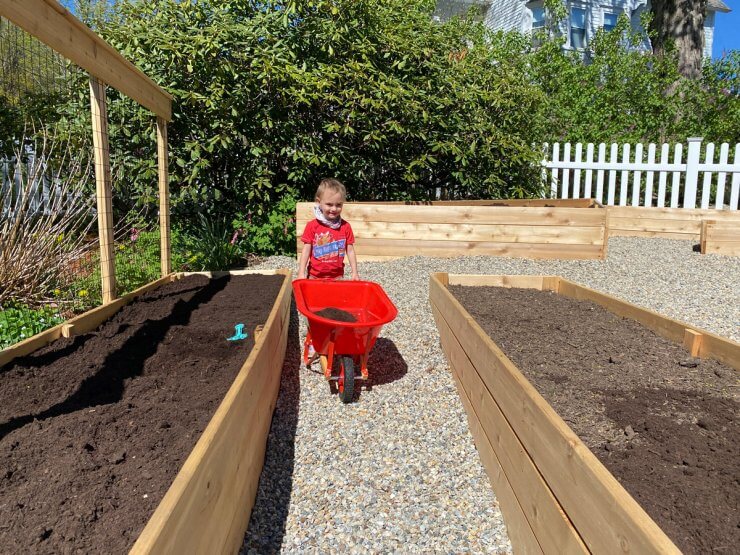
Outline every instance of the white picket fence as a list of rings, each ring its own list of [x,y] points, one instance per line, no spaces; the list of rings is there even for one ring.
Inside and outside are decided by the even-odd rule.
[[[24,190],[28,188],[27,193],[28,197],[27,214],[31,216],[41,214],[50,215],[52,210],[63,211],[75,201],[73,195],[68,193],[64,198],[60,198],[62,186],[60,178],[52,174],[43,162],[36,157],[33,152],[27,150],[25,160],[19,162],[15,157],[0,157],[0,219],[11,218],[19,208],[25,197]],[[56,195],[57,201],[52,201]]]
[[[550,198],[593,198],[606,205],[697,208],[697,195],[700,191],[699,207],[705,209],[711,208],[737,210],[740,191],[740,143],[734,146],[733,161],[729,163],[730,145],[723,142],[719,148],[719,158],[715,162],[715,145],[711,143],[702,144],[702,138],[688,138],[686,149],[683,144],[662,144],[658,154],[658,145],[651,143],[647,146],[647,158],[643,144],[592,144],[572,143],[545,145],[546,152],[552,156],[542,162],[544,178],[550,184]]]

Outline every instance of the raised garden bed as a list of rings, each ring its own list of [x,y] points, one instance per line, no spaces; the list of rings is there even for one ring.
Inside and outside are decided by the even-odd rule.
[[[736,480],[739,473],[736,374],[740,361],[739,344],[554,276],[452,276],[437,273],[431,279],[430,298],[443,345],[468,413],[474,439],[500,501],[513,545],[523,552],[615,552],[653,553],[731,551],[739,541],[737,523],[738,493]]]
[[[699,240],[703,220],[715,220],[721,222],[740,224],[740,210],[697,209],[629,206],[608,206],[609,236],[657,237],[678,240]]]
[[[33,347],[60,333],[68,335],[30,354],[28,344],[4,351],[0,386],[0,552],[143,552],[236,551],[246,530],[260,474],[285,351],[290,303],[290,272],[171,275],[110,305],[93,311],[29,341]],[[239,341],[227,341],[237,323],[243,323],[249,338]]]
[[[510,200],[429,202],[421,204],[387,203],[349,203],[344,205],[342,217],[351,223],[356,240],[358,257],[362,260],[386,259],[417,255],[439,257],[448,257],[481,255],[552,259],[602,259],[606,257],[607,241],[607,209],[588,199],[566,201],[540,200]],[[296,207],[297,237],[297,253],[302,249],[300,236],[307,222],[313,219],[313,203],[298,203]]]
[[[701,221],[700,244],[700,252],[703,254],[712,253],[733,256],[740,256],[740,216],[737,221],[718,221],[709,219]]]

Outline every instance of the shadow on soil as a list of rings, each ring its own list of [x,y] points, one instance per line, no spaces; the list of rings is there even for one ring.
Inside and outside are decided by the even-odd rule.
[[[157,320],[150,320],[145,323],[124,343],[117,349],[111,352],[102,363],[96,373],[82,381],[79,386],[67,399],[48,408],[41,412],[19,416],[0,424],[0,440],[9,433],[30,423],[35,419],[42,420],[100,405],[114,403],[122,400],[125,381],[141,374],[147,359],[155,353],[159,345],[173,326],[183,326],[187,324],[193,311],[201,305],[208,302],[225,287],[230,278],[226,277],[211,280],[208,285],[199,289],[189,301],[180,300],[176,303],[167,317]],[[48,363],[60,356],[56,351],[40,355]],[[79,338],[76,346],[87,339]],[[66,353],[66,347],[59,350]]]
[[[261,474],[256,498],[249,524],[240,553],[249,554],[280,553],[285,532],[292,488],[295,453],[295,442],[300,396],[300,380],[299,373],[302,362],[302,344],[299,337],[298,315],[293,301],[291,311],[285,360],[282,371],[280,390],[272,420],[266,448],[264,466]]]

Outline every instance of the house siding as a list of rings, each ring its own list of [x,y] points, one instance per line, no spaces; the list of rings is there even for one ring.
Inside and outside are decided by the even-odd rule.
[[[714,10],[707,13],[705,21],[704,34],[705,32],[705,41],[704,52],[703,54],[705,58],[712,58],[712,53],[713,39],[715,19],[715,14]]]
[[[527,32],[531,30],[531,16],[527,17],[525,3],[520,0],[493,0],[485,18],[485,24],[490,28],[494,30],[516,30],[522,32]]]
[[[532,12],[526,8],[527,0],[492,0],[488,3],[483,0],[438,0],[435,14],[443,20],[466,11],[474,4],[489,6],[485,13],[484,22],[491,30],[530,32],[532,28]],[[603,25],[603,16],[604,12],[619,13],[626,13],[630,19],[632,27],[637,30],[641,28],[640,13],[650,9],[650,0],[567,0],[566,6],[586,8],[586,39],[588,44]],[[705,39],[704,56],[711,59],[716,11],[708,10],[705,22]],[[566,20],[561,26],[561,30],[568,39],[566,47],[570,46],[569,24]],[[650,42],[646,39],[640,48],[650,50]]]

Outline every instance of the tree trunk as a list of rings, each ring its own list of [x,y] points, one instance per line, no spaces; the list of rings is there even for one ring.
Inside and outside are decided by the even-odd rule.
[[[687,78],[698,78],[701,74],[704,45],[704,27],[707,5],[707,0],[652,0],[651,9],[653,16],[650,27],[653,32],[652,42],[654,55],[663,55],[669,44],[673,43],[677,49],[679,60],[679,72]]]

